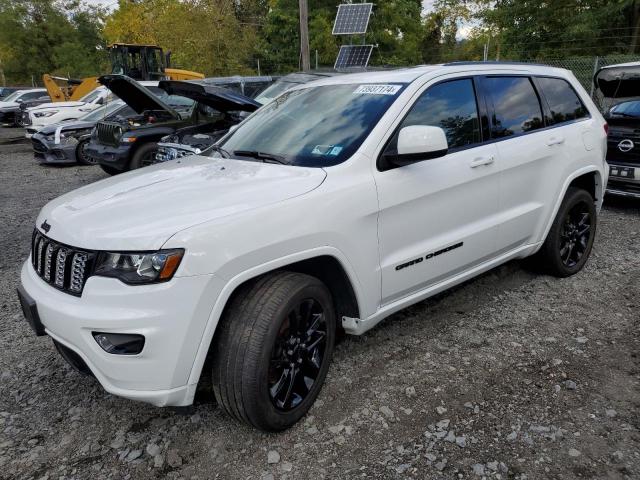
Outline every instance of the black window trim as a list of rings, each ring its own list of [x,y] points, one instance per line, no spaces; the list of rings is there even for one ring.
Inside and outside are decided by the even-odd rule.
[[[536,82],[536,78],[548,78],[562,80],[568,84],[586,109],[587,116],[581,118],[554,124],[548,125],[545,117],[543,119],[544,127],[534,130],[513,135],[506,137],[491,138],[483,144],[491,144],[509,140],[527,135],[534,134],[569,125],[575,123],[586,121],[591,119],[592,115],[582,98],[574,88],[569,81],[562,77],[550,75],[521,73],[497,73],[493,74],[479,75],[478,78],[487,77],[527,77],[529,78],[536,93],[544,117],[547,111],[548,103],[543,91]],[[481,90],[481,95],[485,96],[488,106],[490,126],[492,126],[491,120],[493,117],[494,111],[493,106],[488,94],[483,87],[481,80],[479,83]],[[492,132],[492,127],[489,131]]]
[[[460,147],[449,149],[447,155],[470,149],[492,144],[546,131],[576,123],[592,120],[592,113],[574,87],[568,80],[560,76],[525,73],[506,73],[474,74],[443,79],[429,86],[419,94],[387,139],[379,153],[376,162],[376,167],[379,172],[392,170],[396,168],[384,168],[383,158],[386,148],[397,132],[400,126],[411,111],[411,109],[424,93],[433,87],[443,83],[458,80],[471,79],[476,97],[476,106],[480,122],[480,142]],[[543,117],[544,127],[534,130],[513,135],[506,137],[492,138],[492,119],[495,112],[490,96],[482,84],[482,79],[489,77],[524,77],[529,79],[536,94]],[[586,109],[587,115],[578,119],[547,125],[546,114],[551,112],[548,102],[542,89],[536,80],[538,78],[548,78],[565,81]]]
[[[485,143],[489,144],[520,137],[526,135],[535,133],[546,130],[552,126],[546,125],[545,110],[543,107],[542,97],[540,91],[537,89],[532,75],[524,73],[520,74],[513,74],[509,73],[503,74],[496,73],[496,74],[479,75],[479,84],[487,103],[489,115],[489,129],[490,135],[489,140]],[[506,78],[504,77],[517,78],[523,78],[528,79],[530,84],[535,92],[542,117],[543,127],[534,130],[523,132],[505,137],[493,137],[494,127],[493,120],[495,116],[496,110],[490,95],[485,86],[483,80],[486,78]]]
[[[567,125],[578,122],[591,119],[592,115],[582,98],[571,83],[564,78],[550,75],[534,75],[532,78],[540,96],[544,99],[545,104],[548,109],[549,115],[551,115],[551,109],[548,100],[544,94],[544,91],[537,82],[537,79],[544,78],[563,81],[571,90],[576,96],[584,108],[587,114],[585,116],[578,119],[569,120],[562,122],[553,124],[548,126],[549,128]]]
[[[461,80],[471,80],[475,96],[476,110],[478,115],[480,134],[480,138],[479,142],[459,147],[451,148],[447,151],[447,155],[477,147],[486,143],[484,139],[486,134],[483,122],[483,115],[488,113],[486,104],[480,104],[480,96],[477,81],[478,75],[467,75],[458,77],[450,77],[439,81],[430,85],[425,89],[417,94],[417,98],[413,102],[386,140],[377,157],[376,163],[376,167],[379,172],[389,171],[400,167],[385,168],[384,153],[404,121],[411,112],[414,106],[427,91],[441,84]]]

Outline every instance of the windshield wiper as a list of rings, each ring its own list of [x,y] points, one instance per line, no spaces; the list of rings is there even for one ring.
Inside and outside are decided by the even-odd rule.
[[[219,145],[215,144],[214,144],[209,147],[209,148],[214,151],[218,152],[224,158],[229,158],[232,156],[229,152]]]
[[[234,155],[248,157],[257,159],[267,163],[267,162],[283,164],[287,164],[284,157],[279,155],[264,152],[247,150],[233,150]]]

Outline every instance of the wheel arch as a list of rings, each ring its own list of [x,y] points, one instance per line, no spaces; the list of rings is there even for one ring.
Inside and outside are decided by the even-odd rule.
[[[193,385],[197,384],[205,367],[210,359],[210,349],[216,333],[219,322],[228,306],[240,289],[248,283],[254,281],[267,274],[279,271],[293,271],[310,275],[320,279],[331,292],[336,310],[337,327],[341,328],[341,320],[343,316],[358,318],[360,314],[362,306],[361,290],[355,272],[344,255],[339,250],[332,247],[323,247],[287,256],[277,260],[271,261],[238,274],[226,282],[214,304],[197,351],[189,378],[188,384]]]
[[[564,199],[570,187],[576,187],[584,189],[590,193],[594,199],[598,212],[602,205],[605,188],[602,172],[594,166],[587,166],[572,173],[565,181],[562,188],[561,193],[558,197],[551,213],[545,227],[541,241],[536,251],[540,248],[547,237],[557,214]],[[528,252],[531,254],[536,252]]]

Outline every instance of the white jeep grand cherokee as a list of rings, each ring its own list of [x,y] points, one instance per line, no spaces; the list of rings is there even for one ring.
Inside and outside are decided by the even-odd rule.
[[[19,294],[25,315],[38,334],[48,334],[69,363],[94,375],[108,392],[161,406],[191,404],[201,375],[211,376],[217,402],[232,416],[265,431],[283,430],[299,420],[315,401],[329,368],[337,329],[360,335],[391,314],[512,259],[536,255],[538,265],[561,278],[581,271],[591,251],[607,176],[605,165],[606,123],[571,72],[542,66],[510,64],[452,64],[331,77],[290,90],[253,114],[219,142],[209,156],[195,156],[138,170],[83,187],[46,204],[37,219],[30,258],[23,266]]]

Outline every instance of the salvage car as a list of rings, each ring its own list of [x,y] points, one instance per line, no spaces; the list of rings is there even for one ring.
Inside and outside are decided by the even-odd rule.
[[[17,90],[0,101],[0,124],[12,126],[17,126],[20,118],[22,104],[26,107],[38,105],[43,103],[47,103],[51,101],[45,88],[33,88],[31,89]]]
[[[508,261],[535,255],[537,267],[562,278],[581,272],[591,253],[607,178],[605,120],[571,71],[543,66],[482,62],[430,66],[338,76],[296,87],[258,110],[222,139],[208,156],[196,155],[150,167],[82,187],[46,204],[36,219],[29,259],[23,264],[19,296],[25,317],[37,335],[48,335],[71,364],[94,375],[107,392],[160,406],[192,404],[201,375],[211,379],[218,406],[234,418],[265,431],[283,430],[301,419],[314,403],[329,370],[337,331],[361,335],[390,315]]]
[[[157,88],[146,88],[139,83],[125,76],[115,75],[107,75],[99,78],[100,83],[106,86],[134,110],[136,114],[126,118],[98,122],[87,147],[87,155],[97,159],[104,172],[112,175],[155,163],[156,159],[157,143],[161,138],[173,133],[181,127],[225,121],[218,112],[214,111],[208,105],[209,100],[216,102],[220,101],[216,94],[211,94],[206,90],[217,91],[216,87],[207,85],[205,81],[161,81]],[[168,93],[180,89],[180,95]]]
[[[640,62],[636,62],[605,67],[596,72],[594,82],[604,101],[605,118],[609,125],[607,160],[610,169],[609,182],[607,186],[607,193],[614,195],[627,196],[640,198]]]
[[[88,113],[107,103],[115,101],[114,97],[108,89],[101,87],[90,92],[77,101],[68,101],[48,103],[22,109],[19,125],[25,127],[25,135],[28,139],[35,133],[45,126],[55,124],[66,121],[76,120]]]
[[[203,83],[162,81],[159,86],[169,93],[195,98],[196,90],[201,91],[198,95],[200,104],[209,109],[208,121],[181,128],[169,135],[161,138],[157,145],[157,149],[154,160],[148,163],[154,163],[172,160],[186,156],[201,153],[209,148],[228,132],[230,128],[242,121],[244,117],[242,113],[252,112],[258,109],[261,105],[260,103],[233,91],[220,87],[208,85]]]
[[[227,131],[245,118],[248,112],[252,112],[259,107],[270,102],[284,92],[296,86],[316,80],[335,75],[338,73],[317,73],[292,73],[280,78],[274,83],[258,94],[254,101],[237,93],[225,94],[225,90],[219,90],[219,97],[226,100],[210,105],[220,113],[224,120],[223,122],[217,121],[183,128],[168,136],[162,138],[158,145],[156,156],[156,162],[168,161],[190,155],[204,152],[220,139]]]
[[[133,110],[121,101],[117,100],[96,109],[84,115],[76,121],[71,121],[47,126],[34,133],[31,138],[35,159],[44,164],[62,164],[77,163],[89,165],[95,164],[95,160],[86,154],[86,147],[89,143],[91,131],[98,121],[130,116],[134,114]]]

